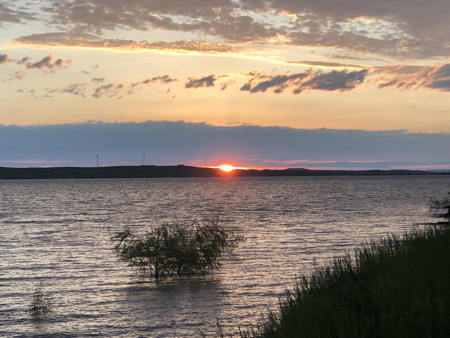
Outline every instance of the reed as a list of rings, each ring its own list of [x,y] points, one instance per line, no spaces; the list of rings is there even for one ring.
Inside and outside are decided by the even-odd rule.
[[[49,295],[45,294],[43,290],[40,288],[36,288],[32,296],[31,302],[29,306],[28,311],[33,317],[37,317],[51,313],[53,310],[53,300]]]
[[[391,235],[380,242],[366,242],[351,255],[336,258],[326,266],[317,268],[309,278],[305,277],[299,278],[294,288],[282,299],[277,312],[270,312],[262,317],[255,328],[241,333],[241,337],[346,337],[447,337],[450,332],[450,227],[445,225],[435,226],[430,225],[423,229],[416,228],[402,236]]]

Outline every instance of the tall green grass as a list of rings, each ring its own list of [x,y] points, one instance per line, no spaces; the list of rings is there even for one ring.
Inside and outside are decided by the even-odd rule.
[[[440,226],[429,226],[421,230],[417,228],[400,237],[392,235],[378,243],[372,242],[365,243],[351,255],[336,258],[329,264],[324,267],[317,268],[309,278],[303,277],[299,279],[293,291],[288,292],[287,296],[281,300],[278,311],[269,313],[262,318],[254,330],[241,333],[242,337],[359,337],[450,337],[450,226]]]

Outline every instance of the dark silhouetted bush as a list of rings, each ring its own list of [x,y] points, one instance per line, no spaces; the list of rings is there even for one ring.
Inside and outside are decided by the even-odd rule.
[[[158,278],[162,276],[189,275],[215,269],[221,267],[220,260],[225,252],[229,252],[237,246],[244,238],[224,228],[219,221],[219,217],[200,222],[196,221],[183,221],[172,224],[167,223],[150,229],[143,235],[139,236],[134,234],[129,230],[122,231],[111,239],[116,242],[115,249],[119,258],[140,269],[149,271],[151,276]]]
[[[447,196],[441,199],[436,198],[432,198],[430,201],[430,210],[437,212],[437,211],[442,210],[447,210],[447,212],[442,216],[450,216],[450,191]]]

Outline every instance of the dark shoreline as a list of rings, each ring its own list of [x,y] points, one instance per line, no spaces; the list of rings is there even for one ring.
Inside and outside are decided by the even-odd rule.
[[[250,169],[236,169],[228,173],[216,168],[206,168],[180,165],[174,166],[119,166],[97,167],[74,167],[22,168],[0,167],[0,179],[4,180],[11,179],[67,179],[84,178],[88,179],[95,178],[158,178],[181,177],[258,177],[285,176],[374,176],[397,175],[449,175],[450,172],[439,172],[414,170],[312,170],[299,168],[285,169],[266,169],[262,170]]]

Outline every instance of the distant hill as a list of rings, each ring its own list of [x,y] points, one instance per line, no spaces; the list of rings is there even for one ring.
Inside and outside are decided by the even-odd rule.
[[[121,166],[99,167],[60,167],[38,168],[22,168],[0,167],[0,179],[53,179],[96,178],[151,178],[174,177],[224,177],[228,176],[241,177],[258,177],[281,176],[369,176],[392,175],[450,175],[450,172],[439,172],[412,170],[363,170],[359,171],[343,170],[312,170],[300,168],[295,168],[280,170],[271,170],[267,169],[261,170],[251,169],[247,170],[239,169],[234,170],[228,173],[216,168],[206,168],[180,165],[174,166],[152,166]]]
[[[99,167],[60,167],[38,168],[12,168],[0,167],[0,179],[53,179],[76,178],[146,178],[169,177],[209,177],[220,176],[219,169],[204,168],[178,165],[180,166],[121,166]]]

